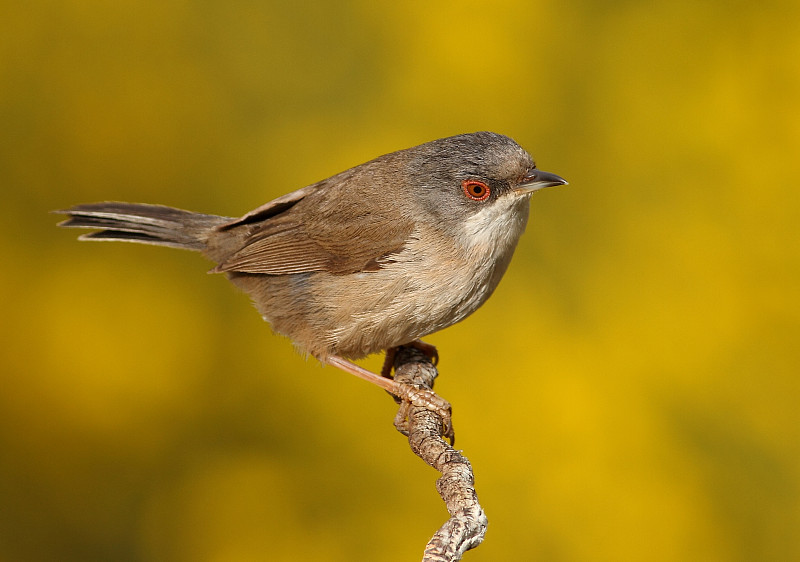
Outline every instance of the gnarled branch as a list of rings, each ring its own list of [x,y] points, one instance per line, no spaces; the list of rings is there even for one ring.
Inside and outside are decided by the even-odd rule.
[[[464,552],[479,545],[483,540],[488,522],[475,492],[472,468],[467,458],[444,441],[441,437],[443,422],[439,415],[425,408],[402,403],[395,423],[399,430],[407,434],[411,450],[428,464],[442,473],[436,484],[438,492],[444,501],[451,516],[429,541],[424,552],[423,562],[450,562],[460,560]],[[424,353],[412,347],[399,347],[394,362],[396,380],[430,390],[438,373],[436,369]]]

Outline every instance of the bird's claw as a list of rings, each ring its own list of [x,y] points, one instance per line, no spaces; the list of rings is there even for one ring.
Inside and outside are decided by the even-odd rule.
[[[394,421],[396,429],[407,436],[410,411],[411,406],[423,408],[435,414],[440,418],[442,424],[440,435],[449,440],[452,447],[455,439],[452,421],[452,407],[450,403],[431,390],[408,384],[402,384],[399,389],[400,392],[396,395],[401,401],[399,409]]]

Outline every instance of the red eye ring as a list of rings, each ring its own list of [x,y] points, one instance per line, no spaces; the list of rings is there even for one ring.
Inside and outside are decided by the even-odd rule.
[[[474,180],[463,180],[461,183],[465,195],[469,198],[476,201],[485,201],[490,195],[491,191],[488,185],[482,181]]]

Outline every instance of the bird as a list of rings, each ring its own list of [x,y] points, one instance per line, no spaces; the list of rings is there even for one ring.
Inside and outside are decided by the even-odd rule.
[[[443,138],[387,154],[272,200],[238,218],[193,212],[161,205],[115,202],[80,204],[54,212],[68,216],[59,226],[94,229],[80,240],[134,242],[198,251],[217,265],[210,272],[224,274],[236,286],[249,295],[258,311],[277,333],[289,337],[299,351],[380,386],[398,398],[435,411],[449,424],[450,404],[431,391],[400,383],[388,376],[393,350],[412,344],[438,360],[436,349],[420,339],[465,319],[489,298],[505,273],[528,220],[531,194],[542,188],[567,184],[560,176],[539,170],[530,154],[508,136],[482,131]],[[374,373],[352,362],[368,355],[387,351],[387,361],[381,374]]]

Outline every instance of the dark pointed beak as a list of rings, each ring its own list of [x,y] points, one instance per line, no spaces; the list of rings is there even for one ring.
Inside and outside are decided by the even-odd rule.
[[[543,188],[569,184],[566,180],[555,174],[536,169],[533,169],[528,171],[522,179],[519,185],[514,188],[514,192],[520,195],[527,194]]]

